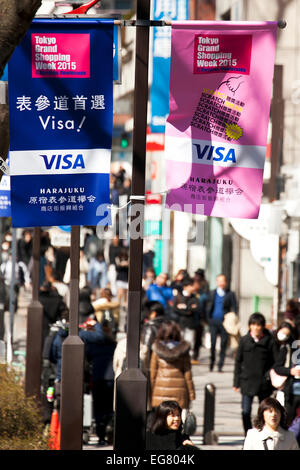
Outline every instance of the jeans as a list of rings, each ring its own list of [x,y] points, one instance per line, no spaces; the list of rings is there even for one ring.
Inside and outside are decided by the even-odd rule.
[[[243,395],[242,396],[242,416],[243,424],[245,435],[246,435],[248,430],[252,428],[251,415],[252,405],[254,397],[255,396]],[[259,403],[270,395],[270,393],[264,393],[262,394],[258,394]]]
[[[228,340],[228,334],[223,326],[222,321],[211,319],[209,322],[210,331],[211,339],[211,353],[210,364],[212,368],[214,364],[216,357],[215,351],[217,336],[220,335],[221,339],[221,343],[220,354],[218,364],[218,369],[221,370],[223,366],[225,360],[225,356],[226,348]]]

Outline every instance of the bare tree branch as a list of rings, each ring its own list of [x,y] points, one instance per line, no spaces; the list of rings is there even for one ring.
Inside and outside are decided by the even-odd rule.
[[[19,43],[25,34],[31,23],[39,7],[41,6],[42,0],[0,0],[0,76],[2,76],[5,67],[15,48]],[[7,156],[9,147],[9,131],[8,108],[8,103],[4,104],[0,104],[0,156],[5,160]],[[2,176],[1,171],[0,170],[0,181]]]

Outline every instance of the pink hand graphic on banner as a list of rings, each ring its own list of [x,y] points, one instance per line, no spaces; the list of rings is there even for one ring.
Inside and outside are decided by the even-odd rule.
[[[241,75],[237,77],[230,77],[225,81],[224,81],[219,85],[218,90],[222,85],[226,84],[226,85],[231,92],[235,93],[240,86],[243,82],[244,81],[239,81],[242,77]]]

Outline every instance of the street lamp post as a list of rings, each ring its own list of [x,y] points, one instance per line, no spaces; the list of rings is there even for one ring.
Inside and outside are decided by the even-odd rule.
[[[149,25],[150,15],[150,0],[137,0],[136,31],[136,52],[135,75],[134,104],[133,155],[132,166],[132,186],[129,261],[129,284],[128,301],[126,370],[122,372],[116,381],[116,401],[114,449],[118,451],[129,450],[140,451],[144,449],[145,443],[147,390],[147,379],[139,367],[140,329],[141,311],[142,269],[143,250],[144,214],[145,174],[146,140],[147,116],[148,86]],[[135,213],[139,213],[141,222],[139,236],[132,233],[134,227]]]

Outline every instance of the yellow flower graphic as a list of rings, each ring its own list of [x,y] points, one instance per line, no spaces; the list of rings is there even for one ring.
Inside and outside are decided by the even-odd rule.
[[[234,140],[238,140],[243,134],[243,131],[241,127],[236,124],[231,124],[225,123],[226,128],[225,131],[226,135],[230,138]]]

